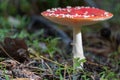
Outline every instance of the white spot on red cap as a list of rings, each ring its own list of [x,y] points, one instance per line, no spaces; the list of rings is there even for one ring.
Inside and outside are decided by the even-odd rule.
[[[79,6],[75,7],[75,9],[82,9],[80,8],[82,7]]]
[[[88,13],[88,11],[85,11],[84,15],[87,15]]]
[[[86,18],[90,17],[90,15],[83,15],[84,18]]]
[[[71,6],[67,6],[67,8],[71,8]]]
[[[91,17],[92,17],[96,16],[92,14]]]

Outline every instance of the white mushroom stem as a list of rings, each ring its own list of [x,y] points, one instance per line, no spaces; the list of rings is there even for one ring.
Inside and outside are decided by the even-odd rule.
[[[82,60],[86,58],[85,57],[83,51],[82,39],[81,28],[81,27],[76,26],[74,27],[73,28],[73,57],[74,59],[78,59],[77,63],[78,62],[80,61],[78,60]],[[77,67],[83,66],[83,63],[80,63],[80,66]],[[75,65],[75,62],[74,63]]]

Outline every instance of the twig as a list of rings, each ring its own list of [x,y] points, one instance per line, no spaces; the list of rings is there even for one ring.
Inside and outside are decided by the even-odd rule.
[[[51,62],[60,66],[64,66],[63,65],[58,63],[58,62],[53,61],[45,57],[41,56],[38,56],[41,58]]]
[[[40,58],[48,61],[58,65],[61,66],[65,66],[61,64],[60,64],[57,62],[51,60],[43,56],[37,56],[36,54],[37,52],[31,48],[28,48],[28,50],[30,53],[32,55],[38,58]]]
[[[49,70],[48,69],[44,69],[36,67],[30,66],[24,66],[27,68],[34,69],[38,71],[45,71],[49,72]]]
[[[45,64],[48,68],[51,74],[53,75],[53,72],[49,65],[46,63]]]
[[[65,65],[64,72],[64,80],[66,79],[66,75],[67,65],[65,63],[64,67]]]

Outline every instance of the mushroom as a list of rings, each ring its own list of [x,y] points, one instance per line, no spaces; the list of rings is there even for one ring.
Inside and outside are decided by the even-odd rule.
[[[113,15],[113,14],[108,12],[104,10],[99,9],[94,7],[85,7],[81,6],[81,7],[78,6],[74,7],[68,6],[65,8],[55,8],[49,9],[41,13],[41,15],[50,20],[56,23],[64,25],[71,26],[73,29],[73,56],[75,60],[73,61],[76,61],[77,58],[78,61],[77,62],[81,60],[85,59],[85,57],[83,51],[82,40],[81,31],[81,27],[85,25],[88,25],[96,23],[102,21],[110,19]],[[83,62],[81,62],[79,66],[75,66],[77,67],[75,68],[80,67],[80,65],[83,66]],[[73,64],[74,65],[75,62]]]

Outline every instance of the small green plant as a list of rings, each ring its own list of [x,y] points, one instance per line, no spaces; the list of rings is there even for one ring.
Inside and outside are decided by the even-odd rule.
[[[81,60],[78,58],[74,58],[73,62],[75,63],[73,65],[74,69],[81,68],[83,67],[79,64],[87,62],[86,61],[86,59],[81,59]]]
[[[70,80],[71,80],[71,76],[70,75],[72,74],[73,68],[69,66],[65,65],[63,66],[59,66],[57,70],[55,71],[55,75],[58,75],[60,79],[61,80],[65,80],[66,78],[67,75],[69,79]]]
[[[90,77],[89,79],[87,75],[83,75],[80,77],[84,80],[90,80]]]
[[[6,66],[1,64],[0,65],[0,70],[3,70],[1,76],[5,78],[6,80],[10,80],[9,76],[5,73],[7,73]],[[1,59],[3,59],[2,57]]]
[[[58,47],[57,46],[58,42],[60,38],[48,38],[44,40],[46,43],[47,49],[42,52],[49,53],[50,57],[54,57],[53,56],[56,52],[59,53],[60,53],[60,51]]]
[[[4,76],[6,80],[10,80],[9,76],[5,74]],[[4,74],[5,72],[7,70],[4,70]]]
[[[99,79],[104,80],[119,80],[116,74],[116,73],[111,70],[110,70],[106,67],[104,67],[104,70],[106,71],[102,71],[100,74],[101,78]]]

